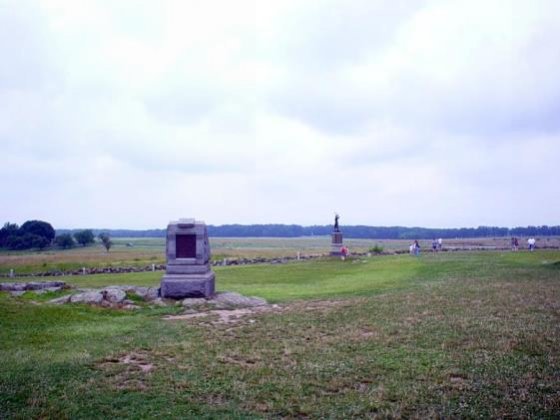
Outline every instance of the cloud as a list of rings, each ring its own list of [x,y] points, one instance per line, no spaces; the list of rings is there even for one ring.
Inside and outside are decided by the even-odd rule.
[[[213,223],[329,223],[334,209],[342,214],[344,223],[449,226],[488,224],[556,224],[555,164],[558,160],[560,84],[554,71],[560,64],[558,48],[560,6],[555,1],[390,1],[264,2],[178,1],[74,1],[55,0],[47,2],[5,1],[0,6],[0,143],[6,205],[0,206],[0,219],[21,222],[28,218],[46,218],[58,226],[155,227],[182,216],[195,216]],[[547,205],[535,204],[547,196]]]

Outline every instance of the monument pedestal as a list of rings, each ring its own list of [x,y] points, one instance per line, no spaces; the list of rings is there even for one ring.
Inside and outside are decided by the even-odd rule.
[[[210,271],[205,274],[193,274],[189,275],[173,274],[165,274],[161,280],[161,293],[162,297],[175,299],[209,297],[213,296],[215,292],[215,274]]]
[[[331,250],[330,255],[333,256],[341,256],[342,254],[341,249],[343,246],[343,237],[342,232],[338,231],[336,231],[331,234]]]
[[[210,250],[206,226],[203,222],[198,222],[193,219],[182,219],[177,222],[172,222],[168,225],[166,253],[167,259],[166,273],[161,280],[161,297],[177,299],[201,297],[208,298],[213,297],[215,290],[215,274],[211,271],[209,263],[210,257]]]

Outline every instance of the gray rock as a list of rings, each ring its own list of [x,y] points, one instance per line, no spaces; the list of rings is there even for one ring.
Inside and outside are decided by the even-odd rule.
[[[102,293],[98,291],[93,291],[91,292],[85,292],[74,295],[71,296],[70,301],[72,303],[79,303],[96,304],[100,304],[105,299]]]
[[[51,300],[47,303],[56,304],[65,304],[69,302],[70,301],[71,295],[67,295],[54,299]]]
[[[26,292],[24,291],[11,291],[10,294],[15,297],[17,297],[22,295]]]
[[[102,290],[101,291],[101,292],[106,300],[112,303],[120,303],[124,301],[126,297],[126,293],[123,290],[115,288],[106,288]]]
[[[199,306],[207,304],[209,302],[207,299],[203,298],[187,298],[182,301],[182,305],[187,308]]]
[[[159,288],[150,287],[147,292],[144,298],[144,299],[148,301],[152,301],[159,298]]]
[[[152,301],[158,298],[159,296],[159,289],[157,288],[152,287],[132,286],[128,291],[134,293],[141,298],[146,301]]]
[[[158,299],[154,299],[151,303],[157,306],[163,306],[161,307],[168,306],[166,302],[161,298],[156,298]]]
[[[117,290],[128,291],[129,287],[133,287],[131,286],[113,285],[109,285],[111,286],[107,286],[102,289],[103,290],[113,289]]]
[[[132,304],[127,304],[123,306],[123,309],[130,310],[140,309],[140,306],[139,306]]]
[[[48,281],[44,282],[32,282],[26,283],[25,289],[28,290],[40,290],[55,287],[59,288],[63,288],[66,285],[65,282],[57,281]]]
[[[26,283],[19,283],[15,282],[17,283],[0,283],[0,290],[5,291],[20,291],[25,290]]]
[[[77,289],[77,292],[82,293],[86,293],[97,292],[98,290],[91,288],[81,288]]]
[[[216,294],[212,302],[221,306],[235,306],[250,307],[263,306],[267,304],[267,302],[265,299],[257,297],[247,297],[235,292],[225,292]]]
[[[135,303],[134,301],[127,299],[126,299],[121,302],[124,305],[134,305]]]

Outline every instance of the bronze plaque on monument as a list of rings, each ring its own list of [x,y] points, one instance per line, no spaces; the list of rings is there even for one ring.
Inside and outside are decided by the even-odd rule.
[[[176,258],[196,258],[196,235],[187,235],[177,234],[176,237]]]

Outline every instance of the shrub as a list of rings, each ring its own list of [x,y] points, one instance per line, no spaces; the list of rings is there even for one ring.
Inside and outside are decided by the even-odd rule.
[[[372,253],[377,254],[381,254],[383,252],[384,248],[376,244],[375,246],[369,249],[369,252]]]

